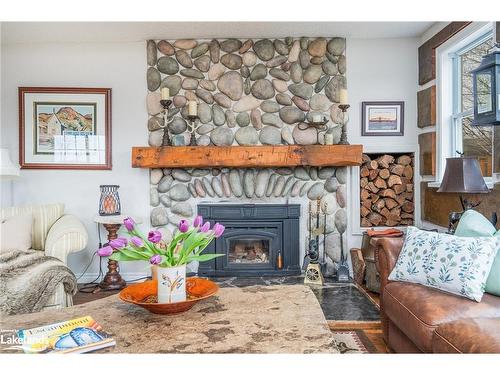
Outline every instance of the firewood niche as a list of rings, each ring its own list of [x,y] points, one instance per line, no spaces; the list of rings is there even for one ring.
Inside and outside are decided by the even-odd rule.
[[[360,172],[360,203],[361,227],[394,226],[405,226],[414,224],[414,155],[410,153],[399,154],[363,154]]]

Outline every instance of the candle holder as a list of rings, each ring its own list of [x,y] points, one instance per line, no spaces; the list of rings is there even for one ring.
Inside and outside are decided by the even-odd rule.
[[[162,112],[163,116],[163,125],[159,127],[164,129],[164,132],[162,142],[162,146],[171,146],[170,136],[168,130],[168,110],[172,103],[172,100],[167,100],[163,99],[159,101],[163,108]]]
[[[342,123],[342,131],[340,140],[339,144],[342,144],[347,145],[350,143],[347,141],[346,122],[346,115],[347,109],[351,106],[348,104],[339,104],[338,106],[340,110],[341,110],[343,114]]]
[[[320,131],[325,130],[327,130],[327,125],[326,125],[329,121],[325,116],[321,121],[317,121],[301,122],[298,126],[300,130],[305,130],[310,127],[314,127]]]
[[[196,131],[201,125],[195,126],[196,122],[199,118],[197,115],[188,115],[187,117],[188,119],[190,131],[190,141],[189,145],[192,146],[197,146],[195,134]]]

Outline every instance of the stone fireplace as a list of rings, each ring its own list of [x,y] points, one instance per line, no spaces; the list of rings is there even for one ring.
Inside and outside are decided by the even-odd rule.
[[[300,274],[299,256],[300,232],[300,216],[301,206],[297,204],[284,205],[268,204],[201,204],[198,208],[198,214],[213,223],[218,222],[226,227],[225,233],[205,250],[206,253],[216,253],[226,255],[209,262],[200,264],[198,274],[208,276],[272,276]]]
[[[174,168],[155,168],[150,170],[151,188],[151,225],[159,229],[168,240],[181,218],[193,219],[197,213],[213,223],[218,221],[226,226],[228,235],[246,231],[252,236],[241,237],[239,242],[232,237],[226,242],[215,242],[216,250],[227,251],[227,259],[201,265],[200,271],[207,275],[236,275],[238,269],[246,269],[245,274],[292,274],[298,272],[305,254],[310,223],[308,219],[310,203],[315,216],[318,202],[321,210],[326,212],[325,240],[327,260],[332,270],[340,258],[340,239],[346,232],[348,215],[346,210],[348,167],[299,167],[292,168]],[[281,249],[284,264],[282,269],[276,269],[277,255]],[[249,261],[256,264],[249,268]],[[207,251],[216,251],[212,247]]]
[[[147,102],[150,156],[159,157],[180,145],[187,145],[194,136],[199,149],[206,149],[206,163],[190,164],[190,149],[186,147],[183,164],[175,161],[150,165],[150,223],[169,238],[181,218],[192,219],[198,213],[210,220],[222,222],[227,228],[224,238],[217,241],[206,251],[224,252],[226,256],[200,266],[199,273],[207,275],[260,274],[299,274],[307,244],[309,202],[319,202],[322,210],[327,212],[325,234],[327,260],[332,268],[340,257],[340,241],[347,228],[346,202],[348,170],[343,163],[310,162],[304,149],[293,149],[290,154],[268,155],[267,161],[281,157],[284,164],[251,164],[251,157],[243,153],[236,163],[228,158],[225,150],[220,151],[220,159],[209,154],[218,149],[254,147],[263,150],[291,147],[325,147],[319,145],[340,143],[343,128],[349,119],[339,107],[340,90],[346,87],[345,38],[290,38],[280,39],[151,40],[147,42]],[[188,124],[188,101],[198,101],[198,119],[193,133]],[[165,115],[160,104],[160,89],[169,88],[172,104]],[[328,120],[327,128],[311,126],[319,118]],[[299,163],[292,165],[285,162],[298,155],[305,155]],[[338,147],[340,159],[350,152]],[[253,150],[255,159],[264,157],[263,152]],[[277,265],[278,253],[283,257],[281,268]],[[164,149],[166,136],[173,145]],[[205,154],[198,154],[198,161],[205,158]]]

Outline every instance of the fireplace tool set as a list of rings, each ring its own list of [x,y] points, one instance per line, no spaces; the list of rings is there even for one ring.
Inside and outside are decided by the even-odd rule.
[[[304,283],[309,284],[323,285],[326,272],[326,233],[327,205],[325,202],[322,208],[320,197],[316,201],[316,210],[313,210],[314,206],[314,202],[309,202],[309,218],[308,216],[309,232],[308,246],[307,248],[303,266],[305,273]],[[337,271],[337,279],[341,282],[349,281],[349,270],[343,247],[342,237],[340,241],[341,251],[341,257]],[[322,236],[323,249],[320,253],[320,240]]]
[[[309,229],[309,235],[308,246],[304,260],[305,278],[304,283],[323,285],[324,281],[323,276],[326,270],[325,248],[326,240],[326,212],[327,208],[325,203],[323,209],[323,213],[321,213],[321,201],[319,197],[316,201],[316,209],[314,212],[314,202],[309,202],[309,215],[308,219]],[[323,250],[321,253],[321,261],[320,258],[320,237],[323,236]]]

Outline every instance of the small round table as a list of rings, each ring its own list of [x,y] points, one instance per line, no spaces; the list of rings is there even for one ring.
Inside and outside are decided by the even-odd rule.
[[[126,284],[119,272],[119,266],[117,261],[108,259],[108,271],[93,293],[97,293],[100,291],[119,290],[124,288]],[[118,215],[102,216],[98,215],[94,217],[94,222],[102,224],[109,234],[107,236],[108,242],[118,237],[117,232],[120,228],[124,219],[128,217],[128,215]],[[134,217],[135,223],[140,223],[141,221]]]

